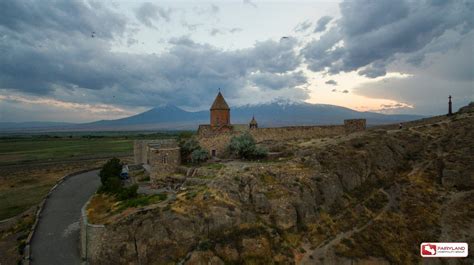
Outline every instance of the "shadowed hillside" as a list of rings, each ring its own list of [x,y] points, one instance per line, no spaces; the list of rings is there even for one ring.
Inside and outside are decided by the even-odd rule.
[[[235,161],[204,165],[190,176],[183,174],[170,177],[165,181],[171,189],[178,187],[166,201],[140,209],[132,207],[127,210],[114,209],[113,204],[90,210],[103,215],[101,221],[107,224],[94,264],[114,264],[134,262],[153,265],[155,261],[190,264],[277,264],[368,264],[420,264],[419,247],[421,242],[444,241],[474,242],[474,208],[474,173],[474,105],[452,116],[434,118],[406,125],[403,129],[371,129],[364,132],[327,138],[264,143],[271,151],[280,153],[280,157],[261,162]],[[472,263],[472,253],[469,259],[461,262]]]

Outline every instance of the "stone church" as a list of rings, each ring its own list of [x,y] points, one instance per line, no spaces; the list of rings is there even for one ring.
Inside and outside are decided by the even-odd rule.
[[[231,124],[231,110],[220,90],[210,108],[210,124],[199,125],[197,133],[197,139],[201,147],[209,151],[209,155],[213,158],[220,157],[225,157],[228,146],[232,137],[245,133],[249,133],[253,137],[257,143],[276,141],[284,141],[308,138],[316,138],[329,137],[348,133],[352,133],[365,130],[366,126],[366,119],[356,119],[344,120],[344,125],[304,126],[293,126],[273,128],[259,128],[257,121],[254,115],[248,124]],[[134,147],[135,164],[142,164],[150,173],[151,180],[155,181],[165,177],[176,172],[181,163],[180,148],[175,140],[135,140]]]

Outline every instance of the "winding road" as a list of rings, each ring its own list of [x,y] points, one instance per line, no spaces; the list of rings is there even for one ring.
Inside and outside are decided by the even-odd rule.
[[[35,265],[70,265],[81,264],[81,260],[79,252],[79,222],[82,208],[89,198],[97,189],[100,183],[97,170],[73,176],[68,178],[57,187],[47,200],[39,220],[38,226],[31,243],[32,259],[31,263]]]

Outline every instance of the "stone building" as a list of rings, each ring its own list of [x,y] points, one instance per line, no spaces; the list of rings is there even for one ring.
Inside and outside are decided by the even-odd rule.
[[[180,149],[175,139],[164,139],[162,140],[136,140],[134,143],[134,159],[136,164],[143,164],[145,169],[149,171],[152,182],[156,182],[161,179],[174,173],[180,164],[181,162]]]
[[[157,145],[150,145],[149,148],[149,158],[150,174],[150,178],[152,182],[156,182],[176,172],[177,169],[181,162],[180,149],[179,147],[164,147]]]
[[[259,128],[259,127],[254,115],[249,124],[232,124],[230,118],[230,109],[221,92],[219,91],[210,109],[210,124],[200,125],[198,131],[198,140],[201,146],[208,151],[212,157],[220,156],[225,153],[227,147],[232,137],[247,132],[251,134],[258,143],[266,141],[281,141],[306,138],[317,138],[328,137],[365,130],[366,126],[366,119],[356,119],[344,120],[344,125],[308,126],[293,126],[273,128]]]
[[[249,129],[256,129],[258,128],[258,124],[255,118],[255,116],[253,116],[252,119],[249,124]]]

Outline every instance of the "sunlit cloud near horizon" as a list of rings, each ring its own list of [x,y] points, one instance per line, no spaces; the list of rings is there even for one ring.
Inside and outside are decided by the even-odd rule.
[[[50,2],[5,0],[0,5],[0,121],[41,121],[86,122],[127,117],[167,103],[191,111],[206,110],[220,87],[231,106],[260,104],[282,100],[287,101],[337,105],[357,110],[394,114],[438,115],[446,111],[447,97],[452,94],[455,109],[474,101],[474,3],[470,1],[401,1],[383,0],[291,2],[279,1],[196,1],[113,1],[68,1]]]

